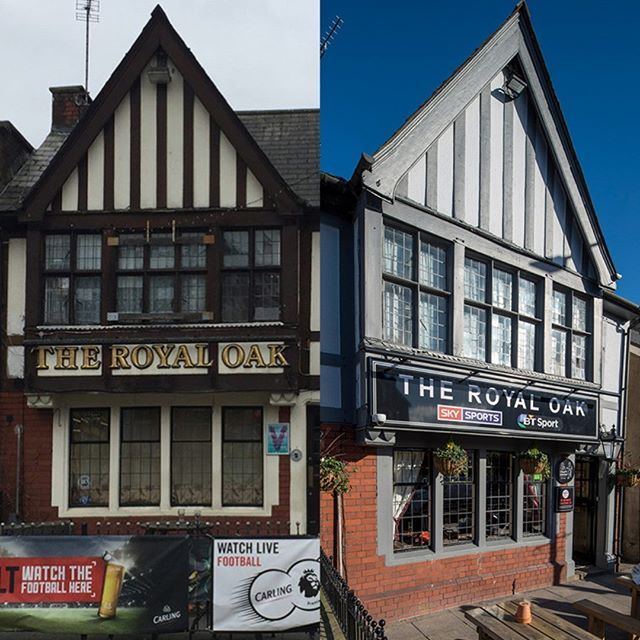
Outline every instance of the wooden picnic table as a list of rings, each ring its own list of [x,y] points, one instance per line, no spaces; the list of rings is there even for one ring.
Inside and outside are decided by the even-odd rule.
[[[629,575],[621,575],[615,578],[616,584],[620,585],[630,590],[632,599],[630,615],[635,618],[640,619],[640,585],[636,584]]]
[[[550,611],[535,605],[531,604],[532,620],[530,624],[523,624],[515,621],[515,615],[517,608],[517,601],[507,601],[495,605],[481,606],[466,611],[465,616],[477,627],[479,640],[594,640],[594,636],[586,631],[566,621]]]

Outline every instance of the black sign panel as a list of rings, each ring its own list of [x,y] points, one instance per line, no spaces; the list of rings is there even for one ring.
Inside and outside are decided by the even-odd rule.
[[[568,458],[563,458],[557,463],[556,470],[556,479],[559,483],[564,484],[571,482],[573,480],[575,473],[575,467],[572,461]]]
[[[574,510],[574,487],[554,487],[555,497],[555,512],[569,512]]]
[[[597,422],[598,406],[596,398],[573,394],[560,390],[554,392],[524,383],[519,387],[476,378],[375,361],[371,365],[371,412],[386,414],[388,426],[450,430],[472,433],[479,432],[551,439],[597,440]]]

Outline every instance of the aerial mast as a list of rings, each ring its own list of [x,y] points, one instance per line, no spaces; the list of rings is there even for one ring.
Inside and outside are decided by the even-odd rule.
[[[88,81],[89,75],[89,47],[90,23],[95,23],[99,22],[100,0],[76,0],[76,20],[85,22],[85,89],[88,95],[89,89]]]

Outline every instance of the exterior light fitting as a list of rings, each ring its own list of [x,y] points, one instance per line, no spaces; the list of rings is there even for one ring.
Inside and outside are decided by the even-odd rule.
[[[503,87],[503,91],[507,97],[513,100],[520,96],[527,86],[526,81],[520,76],[513,71],[507,71],[507,77]]]
[[[600,445],[604,458],[608,462],[614,462],[618,457],[623,440],[617,436],[615,425],[612,425],[609,429],[605,424],[600,425],[599,434]]]
[[[156,54],[156,64],[147,71],[147,73],[150,83],[158,85],[167,85],[171,80],[171,74],[167,64],[167,55],[163,50],[159,50]]]

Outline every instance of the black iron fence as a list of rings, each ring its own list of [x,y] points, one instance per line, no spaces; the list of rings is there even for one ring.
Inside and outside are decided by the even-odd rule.
[[[363,604],[349,587],[347,583],[337,571],[333,565],[332,559],[321,550],[321,576],[322,588],[335,614],[337,620],[347,640],[387,640],[385,633],[385,620],[375,620],[369,613]]]

